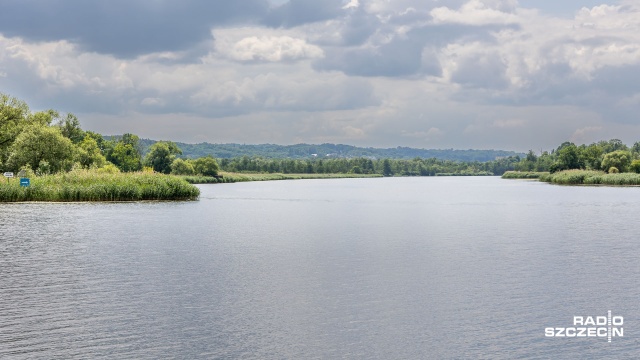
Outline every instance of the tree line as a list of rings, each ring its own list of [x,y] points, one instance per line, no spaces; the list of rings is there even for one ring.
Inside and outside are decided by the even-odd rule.
[[[0,92],[0,172],[26,170],[37,175],[43,175],[69,171],[75,168],[94,169],[103,172],[130,172],[141,171],[146,167],[160,173],[184,173],[216,176],[219,168],[216,160],[211,156],[190,160],[184,160],[177,158],[182,152],[174,143],[166,141],[156,142],[149,149],[144,157],[139,137],[133,134],[127,134],[107,140],[101,134],[81,129],[78,118],[70,113],[62,114],[54,110],[32,112],[27,104],[23,101]]]
[[[613,139],[606,141],[601,141],[587,145],[586,144],[578,145],[571,142],[565,142],[550,152],[545,151],[538,155],[531,151],[515,165],[514,170],[523,171],[549,172],[553,173],[564,170],[579,169],[604,171],[609,173],[628,172],[640,173],[640,142],[636,142],[630,147],[626,145],[619,139]]]
[[[521,159],[517,156],[512,156],[485,162],[466,162],[447,160],[442,160],[434,158],[415,158],[410,160],[400,159],[343,158],[327,159],[269,159],[261,157],[252,157],[244,156],[240,158],[226,159],[218,159],[222,170],[232,172],[287,173],[321,174],[336,173],[371,174],[381,174],[387,176],[425,176],[448,175],[496,175],[512,169]]]

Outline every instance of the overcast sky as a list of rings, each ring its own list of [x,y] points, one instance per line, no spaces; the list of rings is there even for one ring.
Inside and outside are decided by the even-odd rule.
[[[550,149],[567,140],[582,144],[616,137],[629,144],[640,140],[640,3],[636,0],[247,0],[0,0],[0,91],[28,101],[34,111],[50,108],[79,115],[83,128],[106,134],[137,133],[140,137],[189,142],[238,143],[344,143],[358,146],[528,150]]]

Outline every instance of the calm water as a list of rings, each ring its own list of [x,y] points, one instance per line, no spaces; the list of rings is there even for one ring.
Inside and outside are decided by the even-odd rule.
[[[389,178],[381,179],[307,180],[201,186],[201,200],[194,202],[87,204],[0,204],[0,359],[170,358],[413,359],[476,359],[640,357],[640,239],[638,235],[640,188],[564,187],[495,178]],[[603,338],[544,338],[544,327],[571,327],[573,315],[606,315],[608,310],[624,318],[624,336],[609,343]]]

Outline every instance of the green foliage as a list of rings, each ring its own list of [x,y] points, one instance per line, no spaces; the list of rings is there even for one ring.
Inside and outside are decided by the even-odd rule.
[[[13,97],[0,93],[0,164],[6,165],[6,161],[9,156],[9,148],[23,129],[28,123],[28,117],[30,113],[28,105],[23,101]],[[1,170],[8,170],[4,166]]]
[[[199,195],[199,190],[182,179],[174,176],[150,173],[107,173],[90,170],[75,170],[68,173],[44,176],[32,178],[31,187],[20,187],[18,181],[13,181],[9,184],[0,185],[0,201],[119,201],[164,200],[181,200],[196,199]]]
[[[608,141],[602,141],[598,142],[598,145],[602,147],[604,153],[610,153],[616,151],[626,151],[630,150],[628,148],[621,140],[617,139],[612,139]]]
[[[251,158],[309,160],[313,159],[320,160],[344,159],[357,158],[380,159],[388,158],[393,159],[411,160],[417,157],[424,159],[435,158],[444,161],[471,162],[486,162],[518,155],[517,152],[497,150],[465,150],[443,149],[419,149],[406,147],[384,148],[365,148],[341,144],[324,144],[316,145],[310,144],[282,145],[266,144],[254,145],[232,144],[218,144],[202,143],[198,144],[176,143],[183,150],[183,157],[193,159],[210,155],[215,158],[224,159],[232,159],[246,157]],[[141,139],[142,148],[148,148],[156,141]]]
[[[10,155],[6,165],[10,169],[15,170],[27,165],[34,169],[47,173],[53,173],[70,169],[73,163],[74,153],[75,148],[69,139],[63,137],[58,128],[38,125],[32,125],[23,130],[13,143],[10,149]]]
[[[384,159],[383,164],[383,176],[391,176],[393,175],[393,171],[391,167],[391,163],[390,163],[389,159]]]
[[[538,179],[542,176],[550,173],[546,172],[530,172],[510,171],[506,171],[502,176],[503,179]]]
[[[108,157],[108,160],[116,166],[122,171],[126,172],[139,171],[142,167],[141,157],[140,154],[134,145],[120,141],[113,148]]]
[[[610,167],[608,171],[608,173],[615,174],[619,173],[620,172],[618,168],[614,167]]]
[[[219,167],[217,162],[212,156],[207,156],[193,160],[193,164],[196,173],[201,175],[208,176],[214,176],[214,177],[218,175]]]
[[[94,137],[90,136],[85,136],[85,138],[78,144],[77,149],[77,159],[80,164],[85,168],[91,168],[89,167],[99,168],[103,167],[107,163],[106,159],[102,154],[97,142]]]
[[[269,174],[231,173],[224,173],[220,176],[215,177],[197,176],[180,176],[190,183],[195,184],[218,183],[229,183],[255,181],[291,180],[306,179],[325,179],[348,178],[364,178],[381,177],[381,174],[291,174],[273,173]]]
[[[640,159],[636,159],[638,160],[633,160],[630,166],[629,167],[630,171],[634,172],[635,173],[640,173]]]
[[[548,176],[541,176],[540,180],[554,183],[568,185],[583,184],[585,180],[591,177],[604,175],[604,173],[600,171],[576,170],[566,170],[551,174]]]
[[[630,173],[611,173],[607,174],[601,171],[573,170],[569,170],[547,175],[541,177],[540,180],[557,184],[568,185],[604,185],[627,186],[631,186],[640,185],[640,174]]]
[[[551,172],[572,169],[579,169],[583,166],[580,161],[579,151],[576,145],[572,143],[565,142],[560,146],[556,152],[556,161],[552,167]]]
[[[78,118],[74,114],[69,113],[65,118],[60,121],[57,125],[60,129],[62,135],[71,140],[75,144],[81,143],[85,137],[84,133],[80,126]]]
[[[161,173],[167,174],[171,172],[171,165],[176,158],[176,156],[182,153],[175,143],[167,141],[163,141],[155,143],[151,146],[149,151],[145,158],[144,164],[153,168],[154,171]]]
[[[621,172],[626,172],[629,165],[630,165],[632,157],[630,151],[621,150],[617,150],[610,153],[607,153],[604,157],[601,164],[602,169],[609,169],[612,167],[614,167]]]
[[[603,157],[604,153],[602,146],[596,144],[592,144],[588,146],[580,146],[580,161],[587,169],[596,170],[600,170]]]
[[[195,169],[191,162],[189,161],[178,158],[173,161],[170,167],[171,169],[171,174],[176,175],[195,175]]]

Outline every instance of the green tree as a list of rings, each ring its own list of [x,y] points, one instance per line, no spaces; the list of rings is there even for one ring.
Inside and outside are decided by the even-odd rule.
[[[383,176],[392,176],[393,174],[393,173],[389,159],[384,159],[383,162]]]
[[[580,160],[584,165],[588,169],[596,170],[600,170],[604,152],[602,147],[595,143],[588,146],[582,147],[580,153]]]
[[[629,169],[631,172],[640,173],[640,160],[636,159],[638,160],[633,160],[630,165]]]
[[[208,157],[203,157],[193,160],[193,163],[196,173],[206,176],[218,176],[219,167],[217,162],[212,156],[206,156]]]
[[[109,155],[108,160],[118,167],[121,171],[126,172],[138,171],[142,169],[141,157],[139,152],[134,146],[130,144],[126,144],[122,142],[118,142],[113,148]]]
[[[602,169],[609,169],[613,167],[617,168],[621,172],[626,172],[631,162],[632,157],[630,151],[618,150],[604,155],[601,166]]]
[[[640,157],[640,142],[635,142],[632,147],[631,149],[632,155],[633,153],[634,158],[636,158]]]
[[[194,175],[195,173],[195,167],[190,163],[192,162],[177,158],[172,162],[171,167],[171,174],[178,175]]]
[[[145,158],[145,165],[152,167],[154,171],[167,174],[171,172],[171,165],[176,158],[176,155],[182,154],[182,152],[175,143],[168,141],[158,141],[150,147],[149,152]]]
[[[565,142],[560,146],[556,152],[556,161],[553,166],[551,170],[552,172],[571,169],[580,169],[581,167],[579,150],[575,144]]]
[[[27,123],[27,118],[30,113],[28,105],[23,101],[0,92],[0,164],[3,163],[6,165],[6,161],[9,155],[9,149]]]
[[[91,136],[86,135],[82,142],[77,145],[77,157],[78,161],[83,167],[88,168],[93,167],[100,168],[106,165],[106,158],[102,154],[98,145],[97,141]]]
[[[57,172],[70,169],[73,163],[75,149],[71,141],[63,136],[60,132],[59,128],[37,125],[32,125],[23,130],[12,145],[10,149],[10,155],[6,165],[11,169],[16,170],[28,164],[32,169],[40,170],[45,173],[52,172]]]
[[[78,118],[74,114],[68,113],[66,117],[60,121],[57,125],[60,128],[62,135],[70,139],[74,144],[78,144],[84,140],[84,132],[81,128]]]
[[[621,140],[617,139],[612,139],[608,141],[601,141],[597,143],[602,147],[602,148],[605,154],[608,153],[620,150],[624,150],[624,151],[628,150],[628,148]]]

